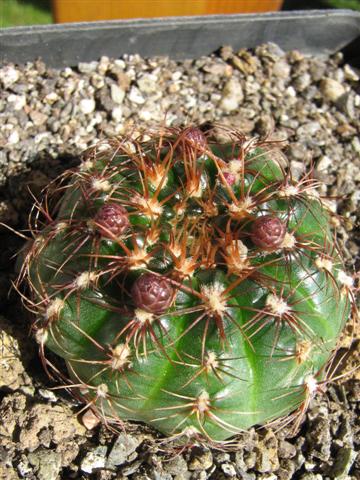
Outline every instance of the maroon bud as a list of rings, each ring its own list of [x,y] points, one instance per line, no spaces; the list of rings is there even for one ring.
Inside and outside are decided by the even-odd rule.
[[[160,276],[150,273],[145,273],[138,278],[133,285],[131,292],[134,303],[139,308],[155,314],[163,313],[170,306],[173,297],[174,291],[170,283],[166,277]]]
[[[265,215],[257,218],[252,225],[251,239],[255,245],[264,250],[271,251],[276,249],[280,247],[284,239],[286,232],[286,227],[284,223],[277,217],[269,215]]]
[[[228,185],[233,185],[236,181],[236,176],[230,172],[225,171],[223,172],[222,172],[225,179]]]
[[[130,224],[127,211],[123,206],[113,203],[109,203],[103,205],[99,210],[96,215],[95,220],[98,230],[103,237],[110,238],[118,237],[125,233],[128,228],[129,228]]]
[[[183,152],[184,148],[186,151],[189,147],[194,150],[201,152],[207,149],[208,145],[206,138],[203,132],[199,129],[195,127],[190,127],[183,131],[181,137],[180,148]]]

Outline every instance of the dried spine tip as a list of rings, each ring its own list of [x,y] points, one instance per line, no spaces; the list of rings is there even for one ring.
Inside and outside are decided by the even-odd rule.
[[[284,223],[277,217],[270,215],[265,215],[260,217],[259,217],[253,222],[251,230],[251,239],[254,244],[258,247],[262,249],[267,251],[271,251],[281,247],[285,237],[286,231],[286,227]]]
[[[138,308],[154,314],[160,314],[167,310],[170,306],[174,295],[174,291],[169,281],[166,277],[149,273],[145,273],[138,278],[134,283],[131,292],[134,303]]]
[[[197,265],[197,261],[193,257],[190,257],[186,258],[179,258],[179,260],[175,263],[175,267],[174,267],[176,271],[185,276],[189,276],[193,275],[196,269]]]
[[[146,174],[149,179],[151,186],[156,189],[161,185],[161,189],[165,187],[168,181],[165,168],[160,164],[154,164],[150,168],[146,169]]]
[[[119,237],[125,233],[129,229],[130,225],[127,210],[122,206],[115,203],[107,203],[102,206],[97,213],[95,219],[95,223],[98,230],[101,235],[106,238],[113,238]]]

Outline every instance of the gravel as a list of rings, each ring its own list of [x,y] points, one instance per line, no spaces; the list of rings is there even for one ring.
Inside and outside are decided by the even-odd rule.
[[[100,139],[125,133],[146,135],[150,128],[160,124],[179,126],[192,122],[219,122],[234,126],[250,135],[266,135],[289,144],[286,149],[295,179],[303,173],[305,167],[314,164],[314,176],[324,183],[320,191],[329,197],[333,210],[344,216],[344,224],[338,224],[338,234],[350,274],[358,268],[360,235],[355,227],[359,224],[360,142],[360,104],[359,71],[344,63],[341,53],[328,57],[310,57],[296,51],[285,53],[277,45],[269,44],[250,50],[234,51],[226,45],[216,55],[178,62],[165,57],[144,59],[137,55],[127,55],[115,61],[104,56],[99,60],[60,70],[49,68],[41,60],[22,66],[7,64],[0,67],[0,221],[17,230],[24,230],[31,202],[30,189],[36,197],[46,184],[65,169],[78,163],[82,151]],[[57,384],[47,378],[38,359],[35,344],[28,336],[27,321],[14,292],[8,293],[11,282],[15,277],[13,255],[23,247],[24,240],[4,228],[0,232],[1,245],[0,258],[0,299],[3,306],[0,342],[0,397],[3,422],[0,426],[0,479],[76,479],[193,480],[200,479],[289,480],[293,478],[304,480],[340,479],[353,480],[360,478],[359,433],[360,374],[356,370],[340,384],[329,385],[327,391],[313,400],[299,432],[295,435],[288,428],[276,432],[270,428],[250,431],[239,436],[237,451],[219,451],[201,447],[176,451],[174,444],[165,442],[156,432],[145,426],[129,425],[127,433],[116,434],[90,419],[84,423],[95,428],[86,429],[77,413],[82,408],[62,390],[49,390]],[[359,362],[359,334],[357,325],[349,325],[342,341],[343,351],[350,351],[346,365],[350,370]]]

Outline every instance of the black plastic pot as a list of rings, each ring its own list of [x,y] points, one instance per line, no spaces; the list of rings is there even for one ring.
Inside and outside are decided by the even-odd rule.
[[[285,50],[297,49],[305,53],[318,54],[328,54],[346,48],[345,52],[353,63],[360,62],[360,12],[348,10],[310,10],[306,11],[281,12],[264,14],[203,16],[199,17],[178,17],[65,24],[10,28],[0,30],[0,49],[2,61],[7,62],[22,63],[41,58],[49,65],[54,67],[73,66],[80,62],[96,60],[103,55],[116,58],[124,54],[138,53],[146,57],[157,55],[168,55],[175,59],[194,58],[214,52],[222,45],[230,45],[236,49],[253,47],[266,42],[275,42]]]

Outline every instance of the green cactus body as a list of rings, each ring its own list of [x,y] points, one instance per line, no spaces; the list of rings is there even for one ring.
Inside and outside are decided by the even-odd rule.
[[[30,286],[33,310],[38,314],[34,326],[42,353],[45,346],[65,359],[73,387],[94,410],[109,421],[133,420],[146,422],[167,435],[180,435],[185,432],[217,441],[221,441],[256,424],[263,424],[295,411],[301,412],[314,392],[349,314],[349,291],[351,280],[344,272],[329,225],[329,215],[308,176],[295,184],[272,144],[230,133],[228,142],[220,144],[194,127],[162,134],[148,142],[115,141],[92,148],[77,171],[68,172],[56,186],[49,189],[44,206],[37,209],[46,216],[46,225],[40,226],[37,214],[36,236],[23,270]],[[49,213],[47,207],[52,201],[55,213]]]

